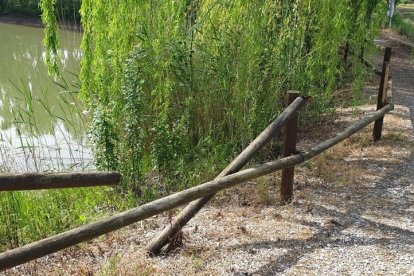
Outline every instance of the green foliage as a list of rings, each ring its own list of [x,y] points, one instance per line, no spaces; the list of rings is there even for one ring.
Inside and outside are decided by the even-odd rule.
[[[413,3],[413,0],[396,0],[395,3],[395,5],[402,4],[409,4]]]
[[[52,107],[44,90],[39,96],[28,88],[16,86],[19,92],[18,98],[15,99],[13,109],[14,113],[13,126],[16,130],[20,143],[16,145],[18,151],[6,141],[13,140],[0,130],[0,153],[2,157],[0,165],[0,172],[4,173],[28,171],[78,171],[88,169],[92,169],[90,161],[81,141],[84,136],[84,127],[85,119],[82,107],[72,94],[76,93],[76,87],[69,86],[62,78],[62,82],[57,85],[65,90],[56,95],[58,104]],[[93,188],[16,192],[0,192],[0,251],[15,247],[53,235],[78,225],[89,223],[115,210],[123,210],[134,205],[135,201],[130,193],[117,193],[111,188],[107,187]],[[45,132],[39,128],[39,119],[52,122],[51,127]],[[41,105],[47,113],[39,116],[36,105]],[[76,142],[72,136],[77,137]]]
[[[414,22],[407,18],[403,18],[400,14],[396,13],[393,17],[392,22],[392,28],[394,29],[401,35],[407,36],[410,39],[414,39]]]
[[[26,17],[33,18],[40,17],[42,11],[39,6],[43,5],[41,0],[0,0],[0,15],[5,14],[13,16]],[[74,23],[79,22],[80,18],[79,10],[80,6],[80,1],[74,0],[55,0],[55,7],[53,8],[56,16],[61,23]]]
[[[48,70],[49,74],[58,74],[59,71],[58,66],[58,52],[57,54],[58,46],[58,34],[57,21],[55,15],[55,0],[41,0],[40,5],[42,12],[42,21],[45,22],[45,36],[43,42],[47,48],[46,55],[46,63],[48,66]]]
[[[81,7],[82,23],[84,30],[82,48],[84,53],[81,70],[82,98],[94,115],[92,129],[95,139],[97,161],[103,167],[120,170],[123,174],[126,185],[139,193],[158,192],[161,188],[158,183],[164,183],[164,190],[194,183],[211,175],[252,140],[282,108],[285,90],[294,89],[314,97],[316,104],[310,108],[312,114],[319,114],[332,107],[333,92],[337,87],[344,69],[339,49],[346,44],[355,54],[351,57],[354,93],[359,93],[364,76],[359,56],[370,48],[374,36],[385,16],[385,2],[377,0],[291,1],[194,0],[180,1],[98,1],[84,0]],[[154,172],[158,177],[147,178]]]
[[[38,9],[38,5],[39,1],[37,0],[7,0],[3,0],[1,1],[0,2],[0,14],[13,14],[25,16],[39,16],[40,14],[40,10]]]
[[[116,209],[123,209],[132,203],[125,201],[128,197],[122,197],[116,194],[112,198],[107,196],[111,194],[110,188],[103,189],[101,188],[85,188],[83,189],[72,189],[24,192],[4,192],[0,193],[0,231],[0,251],[10,248],[17,247],[32,241],[51,236],[78,225],[89,223],[98,217],[102,217],[109,211]]]

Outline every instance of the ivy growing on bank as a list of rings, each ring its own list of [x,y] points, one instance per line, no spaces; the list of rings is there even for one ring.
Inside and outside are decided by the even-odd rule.
[[[315,98],[311,112],[318,114],[331,108],[335,90],[346,67],[352,63],[353,93],[360,91],[365,75],[360,58],[362,52],[370,52],[373,38],[385,17],[385,1],[375,0],[278,0],[247,1],[243,0],[170,0],[156,1],[134,0],[117,1],[111,0],[82,0],[81,12],[83,32],[81,74],[81,96],[93,117],[91,129],[93,133],[96,159],[101,168],[120,170],[123,174],[126,187],[144,196],[192,185],[214,174],[257,135],[282,108],[285,90],[293,89]],[[53,11],[53,0],[42,0],[43,19],[48,27],[45,43],[52,58],[57,44]],[[344,47],[353,53],[345,65],[341,51]]]

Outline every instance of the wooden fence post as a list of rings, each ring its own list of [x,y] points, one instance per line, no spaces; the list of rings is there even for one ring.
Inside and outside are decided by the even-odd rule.
[[[283,151],[283,157],[287,157],[291,155],[296,152],[297,129],[298,121],[298,116],[296,113],[288,122],[284,128],[284,137],[283,142],[284,146]],[[280,193],[282,202],[287,203],[291,201],[293,194],[294,171],[294,167],[290,167],[282,170],[281,187]],[[297,91],[288,91],[287,98],[287,105],[293,102],[301,94]]]
[[[216,179],[232,174],[238,171],[265,145],[276,135],[306,102],[307,100],[303,98],[299,98],[292,102],[261,134],[231,163],[222,171]],[[147,246],[147,251],[152,254],[158,254],[164,245],[173,241],[174,237],[190,219],[196,215],[201,209],[214,195],[213,194],[203,198],[201,198],[191,203],[186,207],[182,211],[172,222],[164,228],[162,232],[153,239]]]
[[[380,85],[378,93],[377,104],[377,111],[386,105],[387,97],[387,90],[389,75],[391,54],[392,48],[387,47],[385,50],[383,63],[381,75]],[[383,117],[382,117],[375,121],[373,132],[373,138],[375,142],[381,140],[383,121]]]

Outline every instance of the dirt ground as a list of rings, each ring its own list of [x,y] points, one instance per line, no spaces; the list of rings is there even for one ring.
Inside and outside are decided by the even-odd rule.
[[[40,18],[36,17],[29,17],[10,15],[0,15],[0,23],[19,25],[38,28],[44,28],[44,26]],[[83,30],[80,30],[78,26],[71,24],[59,24],[59,28],[63,30],[68,30],[76,32],[80,32]]]
[[[30,17],[23,17],[4,15],[0,15],[0,23],[13,24],[27,26],[34,27],[43,28],[43,25],[40,18]]]
[[[152,258],[145,254],[143,248],[170,220],[170,215],[160,215],[93,240],[7,271],[4,275],[328,275],[414,275],[414,68],[411,56],[411,48],[402,42],[390,42],[385,38],[378,40],[379,45],[393,45],[392,66],[394,111],[385,116],[383,139],[376,143],[372,142],[372,125],[316,158],[297,167],[295,183],[295,198],[290,205],[281,205],[278,200],[279,173],[263,177],[223,193],[211,204],[200,212],[184,229],[183,245],[161,256]],[[338,115],[322,123],[315,129],[300,133],[299,149],[304,150],[374,111],[376,106],[371,104],[356,108],[346,108],[338,110]],[[365,94],[374,99],[379,86],[367,86]],[[381,59],[380,55],[375,63],[380,69]]]

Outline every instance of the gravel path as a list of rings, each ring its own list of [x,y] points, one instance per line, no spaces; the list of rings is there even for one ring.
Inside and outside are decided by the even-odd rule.
[[[393,46],[393,53],[391,62],[392,66],[391,69],[393,80],[394,89],[396,92],[394,98],[394,103],[402,105],[408,107],[410,110],[410,117],[414,127],[414,57],[411,52],[412,48],[402,43],[395,42]]]
[[[328,171],[320,173],[321,182],[312,174],[304,170],[298,178],[298,182],[305,186],[303,190],[298,192],[292,207],[280,207],[276,210],[269,211],[279,215],[291,224],[276,228],[272,232],[280,238],[276,241],[249,242],[243,246],[258,252],[263,249],[271,249],[269,262],[256,268],[249,262],[233,274],[287,275],[414,275],[414,131],[414,68],[411,56],[411,48],[399,42],[391,42],[393,48],[392,69],[395,111],[385,119],[383,140],[376,145],[369,142],[358,147],[342,145],[346,154],[339,149],[330,156],[337,161],[343,156],[344,168],[337,170],[329,165],[322,170],[332,170],[336,175],[323,177]],[[349,141],[350,145],[369,139],[371,134],[371,128],[367,128],[359,137]],[[351,180],[342,182],[335,179],[343,177]],[[246,255],[243,260],[256,259]],[[346,175],[342,170],[349,170],[350,175]],[[391,143],[395,139],[402,143]]]

